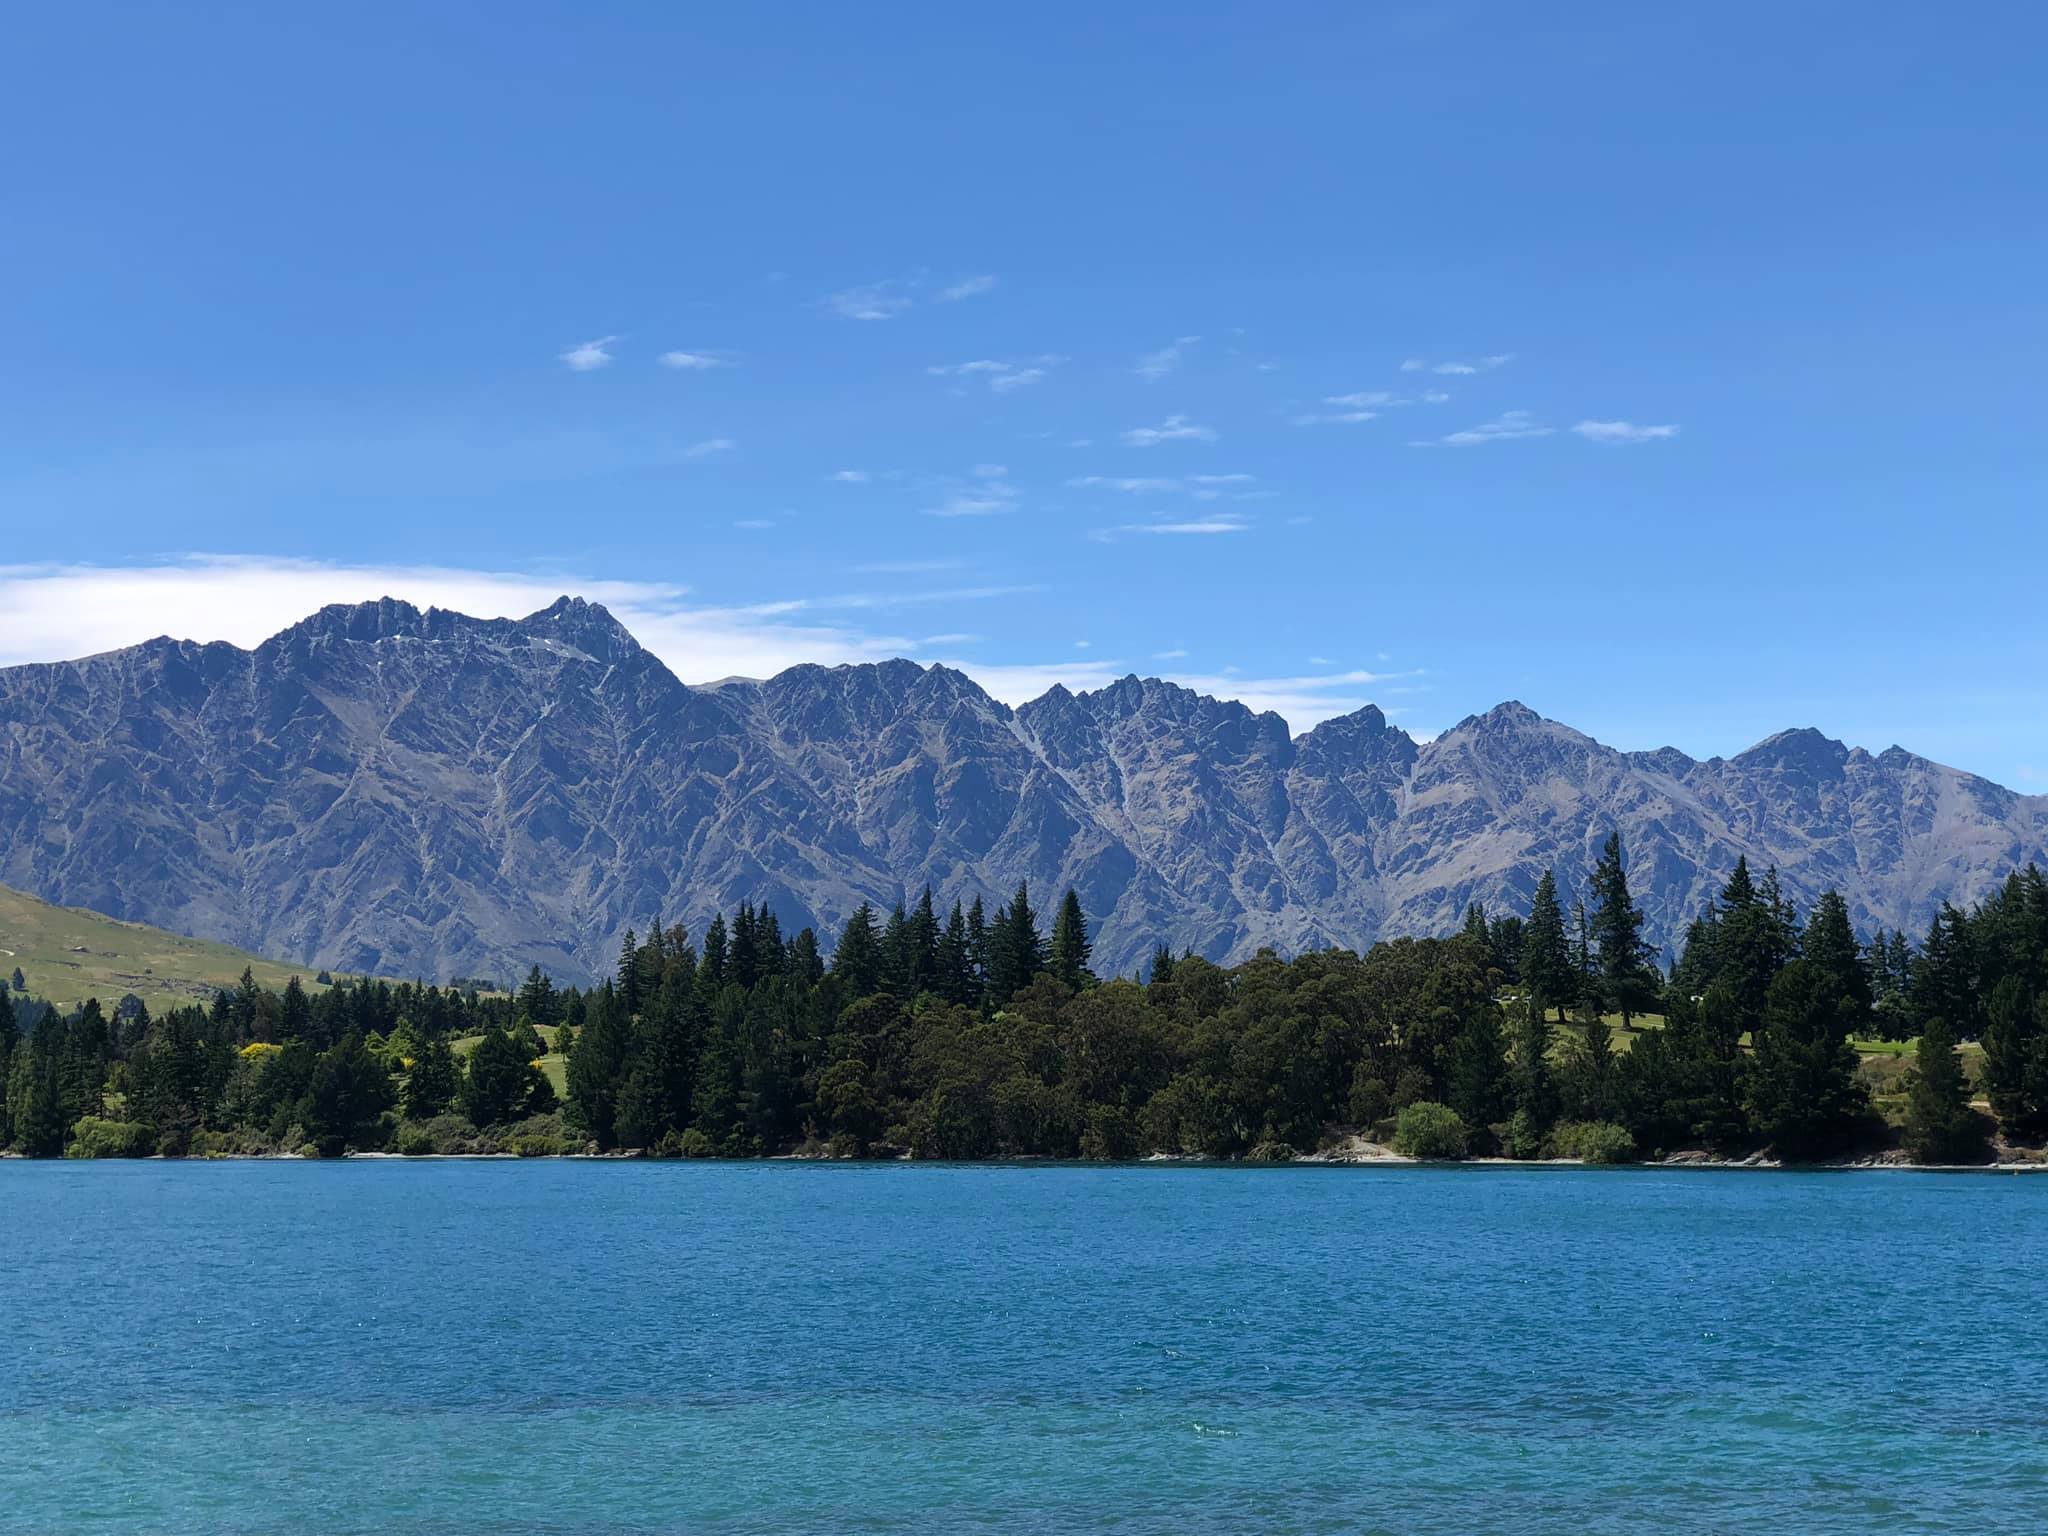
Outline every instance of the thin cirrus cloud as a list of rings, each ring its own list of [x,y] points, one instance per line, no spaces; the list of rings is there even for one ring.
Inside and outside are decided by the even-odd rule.
[[[608,366],[615,360],[611,347],[621,339],[617,335],[596,338],[571,346],[558,354],[558,360],[572,371],[585,372],[598,370]]]
[[[1156,380],[1176,371],[1184,361],[1187,351],[1201,341],[1199,336],[1190,335],[1177,338],[1166,346],[1141,355],[1133,367],[1133,372],[1146,379]]]
[[[913,307],[912,282],[892,279],[838,290],[825,298],[824,305],[845,318],[862,321],[882,321],[896,318]]]
[[[731,451],[738,446],[732,438],[716,437],[691,443],[681,450],[684,456],[690,458],[701,458]]]
[[[1588,441],[1604,444],[1630,444],[1669,439],[1678,435],[1680,429],[1676,424],[1640,425],[1624,420],[1584,420],[1574,425],[1570,430]]]
[[[983,274],[966,278],[941,289],[936,297],[939,302],[956,302],[988,292],[997,286],[998,279],[993,274]]]
[[[1410,446],[1427,447],[1441,446],[1464,447],[1478,446],[1497,441],[1551,436],[1555,429],[1539,423],[1529,411],[1517,409],[1504,412],[1491,420],[1474,427],[1453,432],[1438,438],[1417,440]]]
[[[658,361],[662,367],[677,371],[704,371],[733,365],[733,360],[725,354],[708,351],[671,350],[660,355]]]
[[[1194,424],[1185,415],[1175,414],[1167,417],[1160,427],[1141,427],[1129,429],[1120,434],[1121,441],[1128,446],[1151,447],[1174,441],[1214,442],[1218,436],[1212,429]]]
[[[606,579],[568,572],[513,572],[429,566],[342,564],[258,556],[192,555],[136,566],[43,565],[0,567],[0,665],[57,661],[98,654],[160,635],[253,647],[327,605],[370,601],[387,596],[484,618],[524,618],[569,593],[603,604],[685,683],[700,684],[730,677],[765,677],[802,663],[833,665],[876,661],[968,641],[948,633],[920,641],[863,627],[852,616],[904,606],[998,599],[1027,588],[985,587],[849,595],[730,606],[692,602],[686,586]],[[1357,684],[1382,679],[1360,672],[1287,679],[1225,675],[1172,676],[1181,685],[1280,713],[1298,730],[1362,706]],[[1073,658],[1057,668],[950,661],[1007,704],[1023,704],[1058,681],[1073,687],[1102,687],[1123,675],[1120,662]],[[899,575],[935,568],[927,562],[909,562]],[[1171,650],[1155,660],[1180,660],[1185,653]]]
[[[931,376],[961,379],[985,378],[989,389],[997,393],[1003,393],[1042,381],[1050,370],[1066,360],[1058,354],[1044,354],[1018,362],[985,358],[954,364],[927,366],[926,373]]]
[[[1228,488],[1252,483],[1256,477],[1246,473],[1221,473],[1217,474],[1196,474],[1174,477],[1085,475],[1071,478],[1065,483],[1072,488],[1113,490],[1129,494],[1159,494],[1186,493],[1199,500],[1214,500],[1223,495]]]
[[[1138,536],[1198,537],[1231,534],[1247,531],[1251,525],[1242,518],[1228,514],[1198,519],[1125,524],[1093,530],[1088,537],[1097,542],[1112,542],[1123,537]]]
[[[1004,477],[1007,472],[1003,466],[994,464],[977,464],[965,478],[949,478],[939,482],[943,493],[938,501],[923,509],[926,515],[941,518],[972,518],[1004,515],[1016,509],[1020,491]]]
[[[1399,364],[1402,372],[1427,372],[1438,375],[1453,376],[1469,376],[1493,371],[1513,361],[1514,353],[1503,353],[1481,357],[1475,362],[1449,361],[1431,362],[1427,359],[1411,357]]]

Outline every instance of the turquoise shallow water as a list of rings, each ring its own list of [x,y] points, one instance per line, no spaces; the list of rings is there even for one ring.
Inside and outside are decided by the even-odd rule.
[[[9,1320],[0,1336],[0,1531],[385,1533],[972,1532],[2039,1532],[2048,1519],[2048,1177],[1382,1169],[813,1167],[774,1164],[385,1163],[0,1164]]]

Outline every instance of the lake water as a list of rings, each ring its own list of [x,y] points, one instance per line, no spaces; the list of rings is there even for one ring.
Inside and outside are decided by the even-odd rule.
[[[8,1316],[0,1332],[0,1530],[45,1532],[542,1533],[1014,1531],[1165,1532],[2041,1532],[2048,1511],[2048,1177],[1455,1169],[986,1168],[584,1163],[32,1164],[0,1164]]]

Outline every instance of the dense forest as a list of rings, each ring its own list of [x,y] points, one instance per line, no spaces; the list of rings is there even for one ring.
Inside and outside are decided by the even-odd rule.
[[[136,998],[59,1015],[18,971],[0,1009],[0,1145],[30,1156],[636,1151],[655,1156],[1014,1157],[1124,1159],[1156,1154],[1281,1160],[1365,1138],[1413,1155],[1627,1160],[1686,1152],[1813,1159],[1900,1145],[1921,1162],[1970,1161],[2048,1137],[2048,881],[2031,866],[1970,913],[1945,905],[1918,946],[1895,932],[1860,941],[1832,892],[1804,914],[1739,862],[1713,908],[1692,926],[1668,975],[1644,943],[1618,837],[1611,838],[1584,901],[1566,905],[1546,872],[1525,915],[1470,913],[1458,934],[1280,959],[1267,952],[1229,970],[1161,946],[1142,979],[1097,978],[1081,903],[1068,891],[1046,929],[1025,887],[990,915],[979,900],[941,913],[930,892],[884,917],[861,907],[827,956],[811,929],[785,936],[773,912],[744,905],[694,938],[660,922],[625,936],[615,975],[592,988],[558,987],[536,968],[514,994],[366,980],[270,992],[252,982],[154,1018]]]

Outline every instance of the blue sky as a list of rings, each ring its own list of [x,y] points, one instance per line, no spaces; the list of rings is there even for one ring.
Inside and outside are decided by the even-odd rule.
[[[1138,670],[1279,707],[1297,727],[1372,699],[1420,735],[1512,696],[1620,746],[1728,753],[1792,724],[1879,748],[1894,741],[2027,789],[2048,789],[2042,364],[2048,356],[2048,115],[2039,86],[2048,14],[2035,5],[1414,6],[414,6],[173,8],[72,3],[15,17],[0,127],[14,146],[0,259],[0,661],[75,654],[166,632],[252,641],[319,601],[379,594],[513,613],[569,588],[608,600],[688,679],[896,653],[960,663],[1009,699]]]

